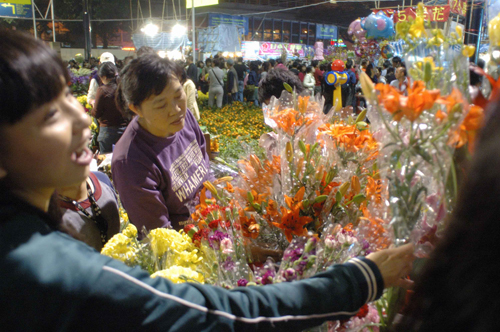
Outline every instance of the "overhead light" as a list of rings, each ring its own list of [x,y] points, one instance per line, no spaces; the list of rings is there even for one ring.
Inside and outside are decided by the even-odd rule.
[[[172,33],[174,37],[178,37],[182,36],[186,34],[187,28],[184,26],[177,23],[172,28],[171,34]]]
[[[161,58],[165,58],[167,54],[166,53],[165,51],[159,51],[158,54]]]
[[[149,36],[153,36],[157,34],[159,30],[159,28],[157,25],[150,23],[141,29],[141,30],[143,33]]]

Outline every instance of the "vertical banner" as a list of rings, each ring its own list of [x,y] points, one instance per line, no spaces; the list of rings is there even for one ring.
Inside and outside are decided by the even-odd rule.
[[[451,12],[459,15],[465,17],[467,12],[467,1],[465,0],[450,0],[450,3],[449,3],[451,10]]]

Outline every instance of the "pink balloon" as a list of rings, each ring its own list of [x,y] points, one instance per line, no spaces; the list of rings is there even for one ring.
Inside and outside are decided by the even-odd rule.
[[[377,19],[376,24],[377,28],[379,31],[383,31],[386,27],[386,23],[385,20],[380,18],[381,19]]]

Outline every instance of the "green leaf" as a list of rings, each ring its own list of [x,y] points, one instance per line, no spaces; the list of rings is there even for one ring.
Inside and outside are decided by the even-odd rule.
[[[284,84],[283,82],[284,87],[289,93],[293,93],[293,89],[290,85],[285,82]]]

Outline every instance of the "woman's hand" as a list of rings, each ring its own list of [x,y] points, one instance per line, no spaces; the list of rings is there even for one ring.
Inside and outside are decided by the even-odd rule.
[[[402,279],[412,271],[412,264],[415,257],[414,254],[414,248],[413,244],[408,244],[401,247],[383,250],[371,254],[366,257],[375,263],[379,269],[384,281],[384,286],[387,287],[399,286],[407,289],[412,287],[413,281],[406,279]]]

